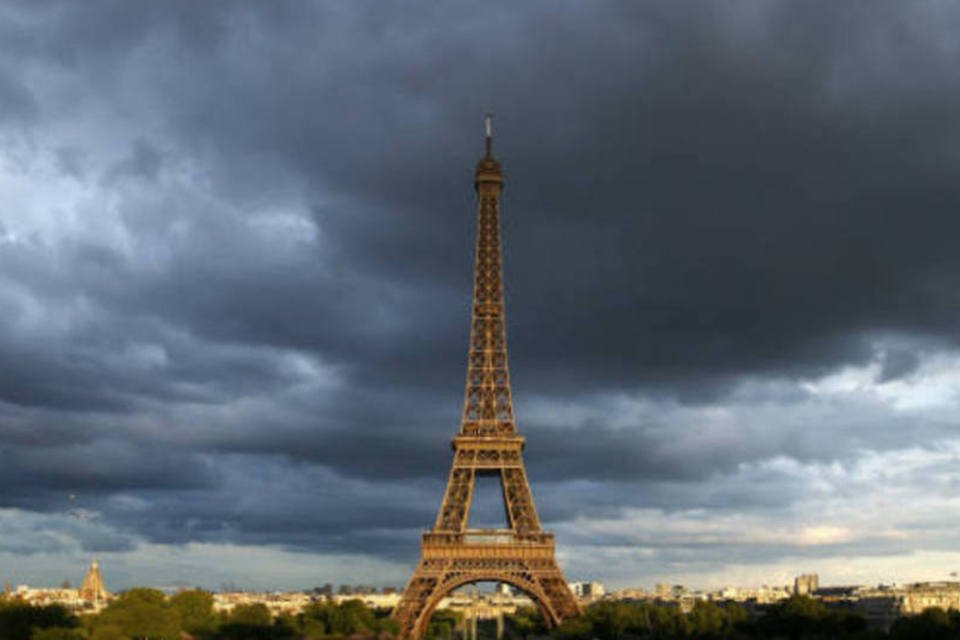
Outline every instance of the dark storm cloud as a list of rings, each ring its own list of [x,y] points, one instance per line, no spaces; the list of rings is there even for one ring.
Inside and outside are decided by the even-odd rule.
[[[20,82],[2,69],[0,69],[0,106],[0,124],[10,121],[22,120],[34,115],[37,107],[36,103],[28,89]]]
[[[92,499],[89,504],[108,521],[128,530],[141,531],[155,542],[180,544],[190,542],[227,542],[235,544],[279,545],[298,550],[349,552],[376,550],[383,555],[409,554],[416,546],[417,530],[434,517],[434,506],[426,497],[442,491],[442,482],[405,483],[401,485],[344,479],[327,471],[301,466],[290,467],[275,456],[232,456],[215,457],[212,461],[219,472],[218,482],[184,494],[161,490],[143,492],[138,500]],[[398,531],[408,531],[408,536],[390,535]]]
[[[88,222],[50,241],[40,232],[11,240],[17,211],[0,212],[0,298],[10,310],[0,321],[0,456],[6,461],[0,478],[29,489],[1,493],[3,505],[50,511],[60,494],[80,486],[109,522],[159,541],[277,542],[296,548],[405,553],[385,531],[426,527],[433,517],[462,398],[473,233],[472,166],[480,152],[478,114],[497,112],[495,148],[507,171],[504,216],[508,312],[514,383],[532,478],[542,483],[546,518],[568,522],[586,513],[609,515],[624,506],[773,509],[778,502],[746,481],[704,490],[712,481],[779,454],[806,461],[850,461],[866,448],[885,450],[938,440],[945,424],[887,416],[871,407],[852,406],[873,422],[834,435],[796,385],[745,398],[744,380],[816,377],[850,364],[879,363],[878,381],[898,380],[918,370],[917,343],[929,353],[956,342],[960,284],[958,156],[960,95],[951,41],[960,13],[936,4],[725,3],[486,6],[482,11],[443,7],[175,3],[153,4],[12,3],[0,32],[0,126],[7,137],[44,147],[43,136],[61,126],[50,152],[56,172],[97,195],[76,214]],[[770,411],[737,428],[703,428],[708,416],[682,412],[710,402],[797,410],[794,424]],[[613,428],[615,412],[594,409],[617,394],[637,392],[655,404],[647,413]],[[778,495],[787,503],[800,497],[787,478]],[[239,465],[256,483],[223,477]],[[536,403],[557,405],[555,412],[524,411]],[[902,339],[879,354],[878,339]]]
[[[830,11],[782,5],[759,17],[747,54],[735,11],[619,7],[600,10],[582,30],[569,30],[570,14],[516,16],[520,30],[542,19],[528,39],[506,40],[474,59],[460,40],[423,28],[413,36],[431,55],[418,56],[409,40],[377,42],[365,55],[344,53],[334,68],[311,75],[315,61],[293,44],[314,28],[323,34],[317,50],[338,49],[337,26],[353,26],[372,41],[393,28],[412,27],[402,16],[310,15],[300,28],[288,21],[259,21],[253,51],[221,33],[219,55],[197,55],[198,68],[171,70],[179,98],[166,117],[182,144],[216,154],[226,181],[246,175],[249,150],[257,150],[269,172],[277,162],[325,189],[350,196],[316,212],[340,262],[383,283],[446,283],[464,288],[468,264],[470,129],[474,95],[505,112],[498,144],[507,163],[508,286],[517,365],[530,367],[530,385],[669,383],[677,391],[693,397],[742,372],[813,373],[870,356],[860,337],[864,329],[943,331],[956,321],[955,297],[941,280],[958,268],[950,239],[959,192],[953,186],[952,122],[957,100],[955,83],[941,81],[936,46],[897,26],[902,17],[891,9]],[[253,286],[277,296],[262,303],[273,310],[299,301],[299,327],[318,327],[321,349],[343,343],[359,374],[415,383],[405,372],[410,363],[428,357],[419,380],[448,363],[455,326],[447,321],[425,346],[409,331],[394,341],[322,339],[353,323],[321,304],[304,307],[301,293],[315,275],[303,270],[303,283],[276,273],[268,287],[241,279],[223,284],[207,308],[186,296],[182,301],[195,327],[235,300],[249,303]],[[242,314],[244,340],[289,340],[316,348],[317,339],[270,313]],[[895,36],[895,69],[914,69],[908,85],[898,74],[859,70],[872,37]],[[266,92],[268,67],[287,71]],[[566,35],[562,52],[543,46]],[[220,84],[195,81],[205,75],[224,77]],[[537,77],[540,90],[529,93],[525,80]],[[937,85],[935,101],[924,92]]]
[[[104,496],[118,491],[156,489],[197,489],[214,485],[214,471],[204,459],[193,452],[175,451],[166,447],[158,451],[137,434],[132,434],[121,428],[106,415],[99,415],[97,421],[71,416],[60,411],[33,411],[27,414],[14,412],[4,405],[0,418],[0,495],[7,504],[22,507],[39,506],[46,510],[63,508],[69,495]]]
[[[920,356],[916,351],[907,349],[891,349],[884,354],[880,376],[880,380],[884,382],[898,379],[915,371],[920,363]]]

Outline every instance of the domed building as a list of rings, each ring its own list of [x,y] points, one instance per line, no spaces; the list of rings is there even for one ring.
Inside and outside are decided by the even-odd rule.
[[[104,603],[109,597],[109,593],[107,592],[98,562],[94,559],[84,579],[79,592],[79,598],[94,606]]]

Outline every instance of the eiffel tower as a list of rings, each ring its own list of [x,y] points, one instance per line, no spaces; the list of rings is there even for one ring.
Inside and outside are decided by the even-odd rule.
[[[500,163],[493,157],[491,119],[486,117],[486,153],[475,169],[475,187],[480,201],[471,332],[464,410],[459,435],[453,439],[453,463],[442,504],[432,530],[423,534],[421,559],[393,615],[400,625],[400,638],[417,640],[425,636],[430,617],[442,598],[462,585],[483,581],[507,583],[526,593],[537,605],[549,627],[580,614],[580,608],[568,586],[555,557],[554,535],[543,531],[535,507],[522,456],[525,439],[516,430],[509,379],[502,277],[499,210],[503,179]],[[479,475],[492,475],[500,479],[508,529],[470,529],[468,524],[475,483]]]

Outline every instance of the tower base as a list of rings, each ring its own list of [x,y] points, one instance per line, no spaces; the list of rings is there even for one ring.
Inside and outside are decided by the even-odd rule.
[[[457,588],[470,583],[485,581],[506,583],[524,592],[539,608],[548,627],[555,626],[565,619],[581,615],[580,606],[574,598],[555,559],[553,535],[543,533],[521,536],[510,530],[478,530],[462,533],[424,533],[421,560],[410,580],[393,615],[400,626],[399,639],[418,640],[425,636],[430,618],[442,599]]]

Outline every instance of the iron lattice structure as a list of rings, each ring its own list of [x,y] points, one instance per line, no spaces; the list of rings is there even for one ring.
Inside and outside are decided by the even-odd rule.
[[[464,408],[459,435],[453,439],[454,458],[444,498],[433,529],[423,534],[421,559],[393,615],[400,625],[400,638],[415,640],[424,637],[431,615],[443,597],[462,585],[483,581],[505,582],[523,591],[537,604],[550,627],[581,612],[555,558],[554,536],[542,530],[525,470],[523,459],[524,438],[517,433],[511,397],[505,324],[500,231],[500,197],[503,185],[501,165],[492,155],[492,139],[488,119],[485,157],[477,165],[475,177],[479,214],[471,334]],[[478,475],[494,475],[500,478],[507,525],[507,529],[469,529],[468,522],[475,484]]]

